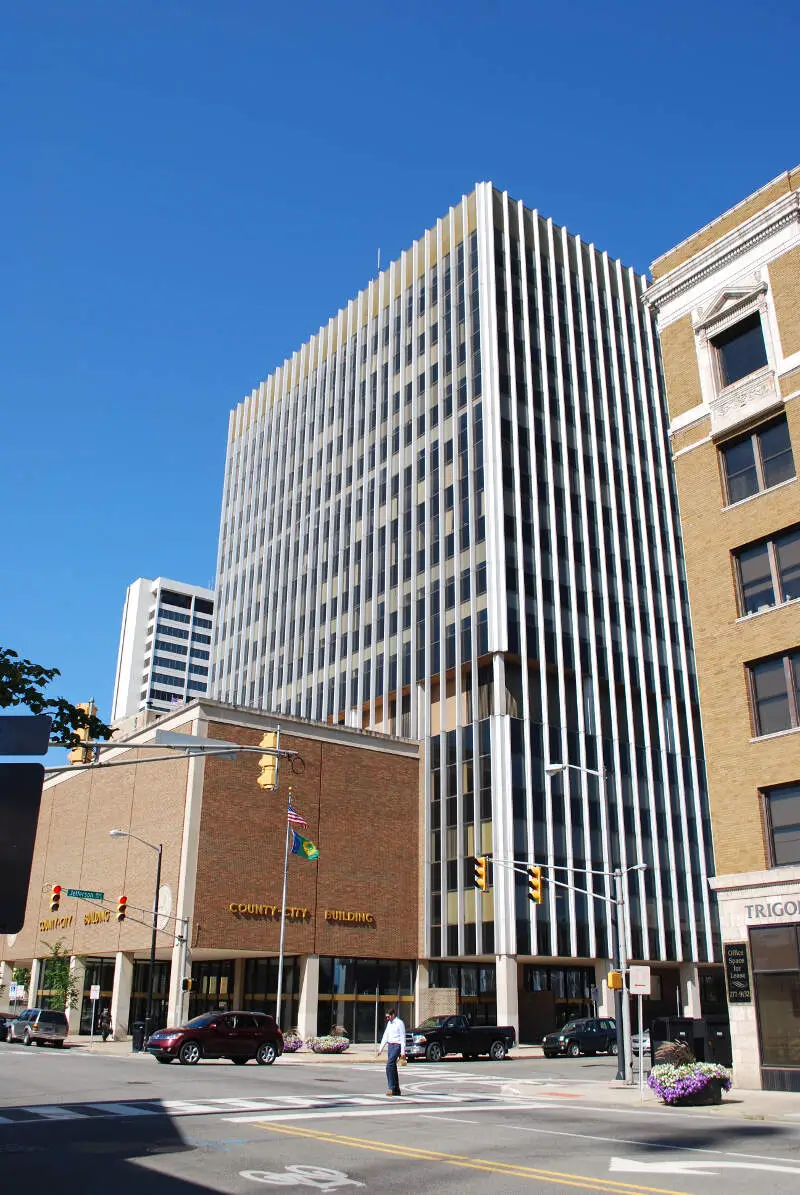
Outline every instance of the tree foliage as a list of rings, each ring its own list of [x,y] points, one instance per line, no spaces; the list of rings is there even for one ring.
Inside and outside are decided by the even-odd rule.
[[[46,687],[61,673],[57,668],[46,668],[21,658],[18,653],[8,648],[0,648],[0,708],[23,705],[33,714],[48,713],[52,720],[51,736],[53,744],[76,747],[81,741],[78,731],[87,730],[90,740],[109,740],[114,731],[98,718],[85,712],[62,697],[48,697],[45,692]]]
[[[43,960],[43,969],[39,987],[50,992],[56,1008],[71,1009],[77,1007],[80,990],[70,970],[70,955],[63,947],[63,938],[53,943],[49,943],[43,940],[51,954]]]

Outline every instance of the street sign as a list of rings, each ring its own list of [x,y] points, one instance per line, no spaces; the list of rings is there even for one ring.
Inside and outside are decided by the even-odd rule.
[[[241,750],[242,745],[233,742],[161,730],[156,730],[153,745],[191,749],[203,749],[210,748],[214,749],[216,758],[235,758],[237,750]],[[217,753],[219,748],[230,747],[231,753]]]
[[[724,958],[729,1003],[752,1003],[751,983],[747,942],[723,944]]]
[[[96,1001],[100,999],[100,984],[90,985],[90,1001]]]
[[[100,891],[73,889],[67,888],[66,893],[67,897],[101,901],[104,899],[104,893]]]
[[[51,719],[49,715],[42,714],[38,715],[0,715],[0,755],[45,755],[48,750],[51,726]]]
[[[635,995],[650,996],[651,992],[651,970],[649,966],[629,966],[629,980],[628,987],[630,994]]]

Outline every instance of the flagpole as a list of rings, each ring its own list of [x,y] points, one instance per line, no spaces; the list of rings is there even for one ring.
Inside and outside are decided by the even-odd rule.
[[[288,811],[292,804],[292,787],[288,791],[288,801],[286,813],[286,834],[284,868],[281,914],[279,952],[279,961],[277,987],[276,1014],[276,1024],[279,1030],[281,1027],[281,1007],[284,959],[284,948],[288,871],[289,847],[289,838],[291,831],[288,816]]]

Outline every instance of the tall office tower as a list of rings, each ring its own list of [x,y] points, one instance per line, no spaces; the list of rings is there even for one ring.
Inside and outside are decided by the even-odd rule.
[[[485,1011],[529,1033],[574,1011],[587,1011],[610,954],[608,877],[599,873],[644,862],[648,870],[626,872],[632,957],[686,964],[661,968],[653,1009],[675,1013],[678,982],[684,1009],[697,1003],[697,963],[713,958],[705,784],[679,530],[653,326],[641,303],[642,277],[484,182],[419,239],[234,410],[230,422],[218,563],[218,619],[211,693],[223,700],[417,737],[426,744],[423,970],[431,984],[485,992]],[[498,862],[515,859],[563,869],[546,873],[593,895],[546,884],[542,905],[528,903],[526,878]],[[473,855],[493,852],[493,889],[483,897],[473,889]],[[401,825],[375,827],[386,849],[403,851]]]
[[[112,721],[117,721],[143,709],[166,711],[178,703],[207,694],[215,593],[211,590],[161,578],[153,580],[139,578],[126,590],[112,708]]]
[[[667,386],[671,440],[682,514],[708,767],[709,800],[718,874],[711,883],[717,895],[727,975],[734,1065],[738,1085],[800,1091],[800,761],[796,734],[800,728],[800,514],[797,472],[800,440],[800,166],[779,176],[655,261],[646,303],[657,313]]]

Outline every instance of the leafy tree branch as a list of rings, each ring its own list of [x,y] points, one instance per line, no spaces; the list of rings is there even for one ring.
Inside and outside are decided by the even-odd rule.
[[[52,720],[52,744],[76,747],[82,742],[78,731],[87,730],[90,740],[109,740],[114,731],[95,715],[88,714],[62,697],[47,697],[45,689],[60,673],[59,669],[43,667],[20,657],[18,653],[9,648],[0,648],[0,708],[23,706],[33,714],[48,713]]]

